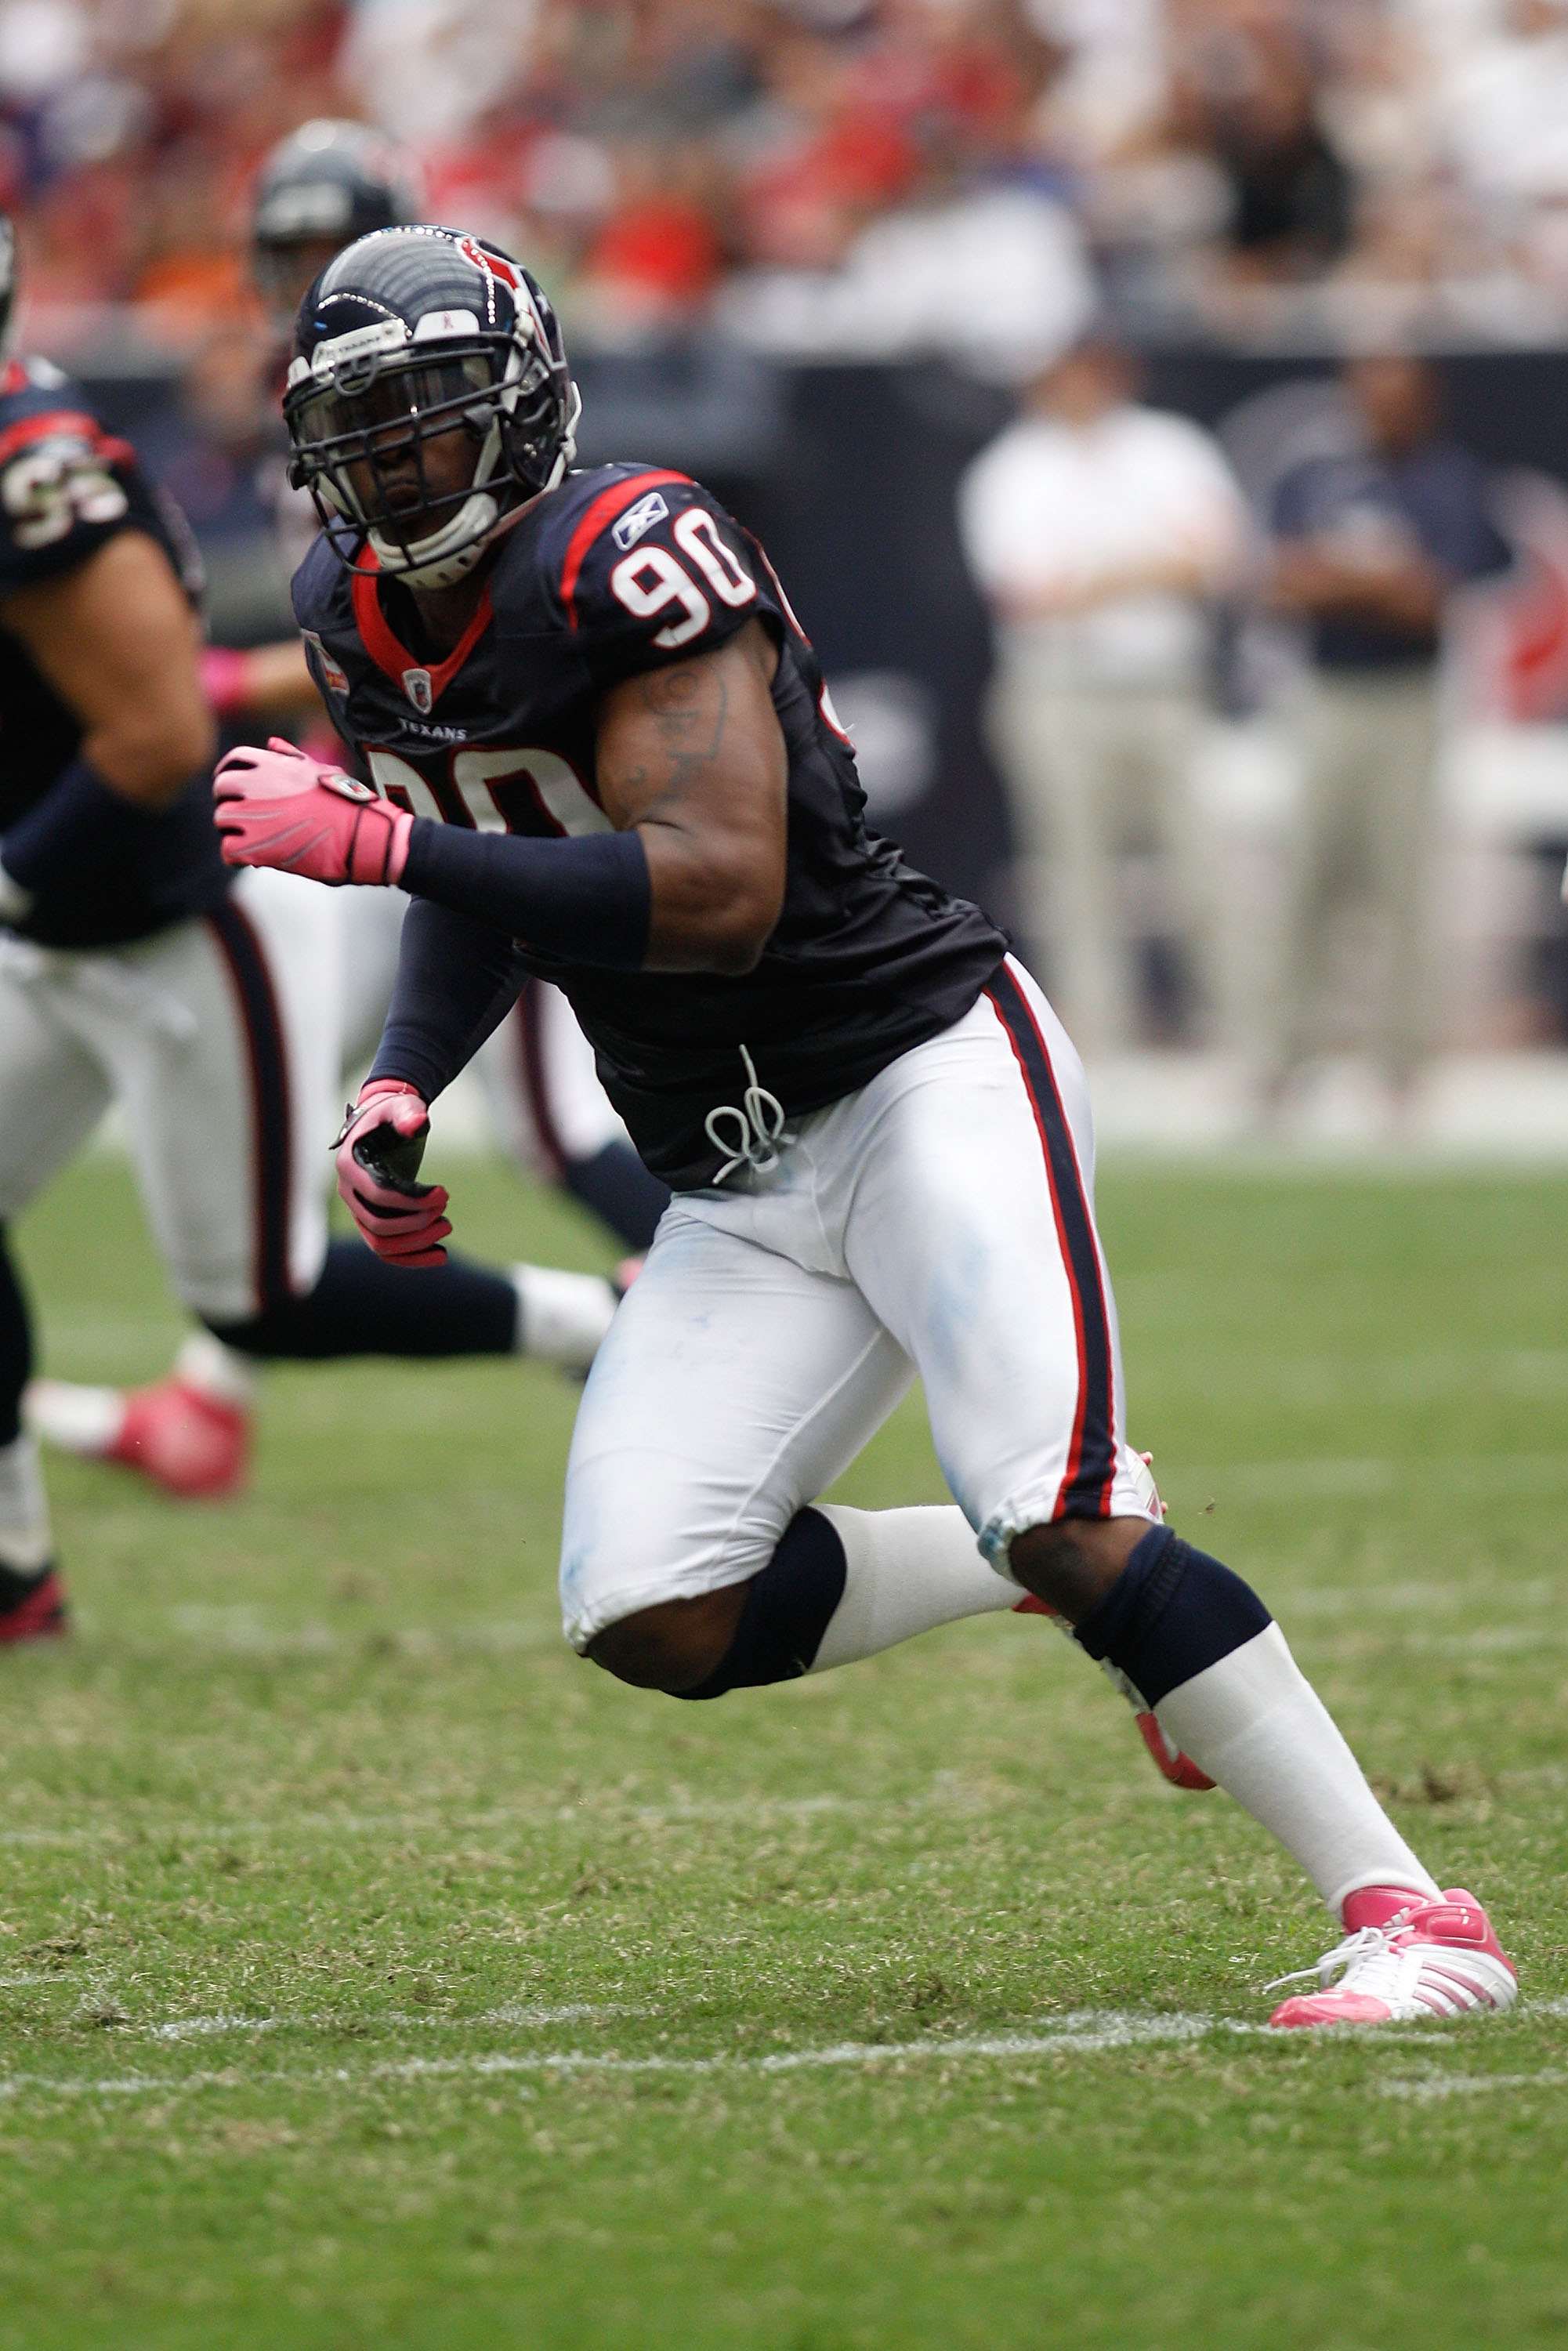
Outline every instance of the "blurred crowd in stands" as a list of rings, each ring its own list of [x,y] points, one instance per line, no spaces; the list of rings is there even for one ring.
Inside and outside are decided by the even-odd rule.
[[[944,877],[999,899],[1092,1049],[1113,1054],[1142,1036],[1247,1035],[1276,1094],[1308,1051],[1347,874],[1392,939],[1386,984],[1358,987],[1392,1092],[1406,1093],[1428,1040],[1438,720],[1561,719],[1568,710],[1568,493],[1560,478],[1560,373],[1568,347],[1568,0],[0,0],[0,202],[21,227],[28,343],[102,386],[202,541],[214,643],[252,648],[289,632],[275,337],[250,274],[256,171],[277,140],[316,117],[354,115],[402,141],[426,181],[427,214],[520,252],[556,297],[587,391],[586,458],[628,454],[700,471],[775,547],[833,674],[875,809]],[[1558,902],[1568,778],[1559,773],[1465,867],[1465,917],[1515,977],[1466,983],[1474,1033],[1568,1034],[1568,935]],[[1508,474],[1478,468],[1444,437],[1442,402],[1471,369],[1522,407]],[[1383,438],[1357,404],[1375,359],[1441,352],[1447,371],[1404,380],[1411,432]],[[945,360],[816,397],[795,361]],[[1259,715],[1289,738],[1294,783],[1266,808],[1260,787]],[[1238,957],[1243,903],[1269,946]],[[1477,396],[1455,433],[1475,439]]]
[[[413,145],[426,166],[433,212],[520,248],[551,286],[580,343],[623,344],[715,314],[735,335],[781,353],[883,356],[951,349],[998,380],[1026,376],[1074,329],[1097,282],[1134,338],[1307,349],[1396,329],[1419,340],[1548,343],[1568,339],[1568,0],[0,0],[0,199],[21,216],[37,299],[60,315],[128,304],[157,343],[246,312],[243,235],[247,184],[268,145],[310,115],[358,113]]]

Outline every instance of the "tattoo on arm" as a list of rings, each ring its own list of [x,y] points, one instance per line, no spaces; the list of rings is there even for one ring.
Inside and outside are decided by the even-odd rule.
[[[662,809],[680,800],[723,749],[729,700],[727,684],[721,671],[706,664],[702,668],[677,666],[649,673],[640,681],[639,699],[652,724],[638,727],[643,758],[614,778],[619,795],[635,806],[636,819],[656,817]]]

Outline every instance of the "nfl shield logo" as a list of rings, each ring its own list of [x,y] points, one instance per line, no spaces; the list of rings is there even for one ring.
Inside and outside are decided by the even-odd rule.
[[[428,670],[418,667],[411,667],[402,672],[402,682],[406,696],[421,716],[428,716],[433,706],[432,681]]]

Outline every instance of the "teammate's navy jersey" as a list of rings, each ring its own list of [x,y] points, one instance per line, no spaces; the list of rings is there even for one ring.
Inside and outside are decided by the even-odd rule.
[[[620,465],[576,473],[536,505],[503,541],[474,622],[449,656],[426,659],[406,645],[418,622],[407,591],[378,581],[368,545],[350,576],[319,541],[294,580],[295,604],[315,676],[340,734],[364,751],[378,788],[418,814],[455,824],[547,836],[610,831],[595,790],[595,727],[602,694],[625,677],[720,647],[755,616],[780,648],[772,695],[788,749],[788,874],[783,911],[755,969],[741,977],[615,971],[558,960],[517,942],[522,963],[564,989],[595,1048],[601,1079],[649,1166],[678,1189],[710,1183],[728,1154],[706,1131],[708,1113],[743,1100],[750,1063],[789,1117],[824,1105],[862,1086],[894,1058],[948,1026],[968,1008],[1005,954],[1005,939],[984,915],[910,869],[895,847],[869,832],[851,746],[834,718],[818,664],[760,548],[696,485],[679,474]]]
[[[108,434],[78,388],[42,360],[11,361],[0,369],[0,598],[75,569],[123,528],[141,529],[162,546],[190,594],[195,594],[194,548],[182,517],[148,486],[129,444]],[[11,926],[44,945],[81,947],[125,944],[209,906],[221,897],[230,878],[219,857],[207,780],[204,775],[168,810],[152,816],[129,810],[126,822],[84,851],[68,883],[41,891],[28,918]],[[81,724],[37,671],[22,643],[0,624],[0,833],[44,797],[81,745]]]

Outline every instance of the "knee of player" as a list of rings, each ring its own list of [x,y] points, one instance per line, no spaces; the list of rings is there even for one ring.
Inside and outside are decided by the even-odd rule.
[[[630,1685],[678,1696],[697,1688],[716,1675],[731,1646],[748,1587],[743,1584],[692,1598],[662,1603],[633,1613],[603,1628],[589,1645],[586,1654],[595,1663]]]
[[[1011,1572],[1020,1583],[1072,1624],[1092,1608],[1117,1580],[1140,1540],[1149,1531],[1149,1521],[1137,1518],[1121,1517],[1108,1520],[1067,1518],[1029,1528],[1014,1537],[1009,1556]]]

